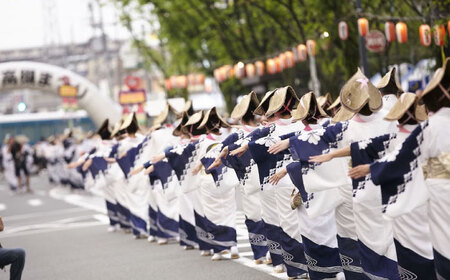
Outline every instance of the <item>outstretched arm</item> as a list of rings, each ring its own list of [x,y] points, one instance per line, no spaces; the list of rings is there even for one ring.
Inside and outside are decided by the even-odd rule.
[[[370,172],[370,164],[363,164],[354,167],[350,169],[348,175],[353,179],[357,179],[365,176],[369,174]]]
[[[93,161],[93,160],[94,159],[90,158],[86,161],[85,162],[82,167],[82,170],[85,171],[90,167]]]
[[[269,146],[268,153],[271,154],[276,154],[280,152],[289,148],[290,142],[289,138],[283,140],[281,140],[276,143],[270,147]]]
[[[269,182],[273,184],[273,185],[277,185],[280,180],[287,174],[287,170],[285,166],[284,168],[283,168],[269,178]]]
[[[248,150],[248,144],[246,144],[234,150],[229,153],[230,156],[236,156],[236,155],[240,157],[244,153]]]
[[[166,158],[166,156],[163,152],[163,154],[157,155],[152,158],[151,162],[155,164],[156,163]]]
[[[147,175],[153,172],[154,170],[154,165],[149,166],[146,170],[145,168],[144,174]]]
[[[226,158],[226,155],[227,157],[229,150],[227,145],[221,152],[215,160],[208,168],[208,170],[219,167],[222,163],[222,158]]]
[[[333,158],[349,156],[351,155],[351,151],[350,146],[349,146],[342,148],[326,154],[311,156],[309,161],[311,162],[320,163],[327,162],[333,159]]]
[[[135,175],[139,173],[143,170],[144,170],[144,166],[140,166],[136,168],[131,171],[130,173],[131,177],[133,175]]]

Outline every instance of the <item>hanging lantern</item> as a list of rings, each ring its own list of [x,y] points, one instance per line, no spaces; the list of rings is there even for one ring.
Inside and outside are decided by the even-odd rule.
[[[256,61],[255,64],[256,70],[256,74],[259,76],[263,76],[264,74],[264,69],[265,67],[264,62],[260,61]]]
[[[306,44],[307,48],[307,51],[310,56],[315,56],[316,54],[316,42],[313,40],[307,40]]]
[[[170,81],[172,88],[178,88],[177,81],[177,77],[175,76],[171,76],[170,79]]]
[[[187,77],[188,81],[188,85],[195,85],[196,83],[196,79],[195,74],[189,74]]]
[[[277,72],[277,68],[275,60],[272,58],[271,58],[267,60],[266,63],[267,72],[270,74],[275,74]]]
[[[346,22],[344,21],[340,21],[338,25],[338,30],[339,38],[342,40],[347,40],[348,38],[348,26]]]
[[[446,34],[444,25],[440,24],[438,24],[433,27],[434,41],[437,46],[443,46],[445,41],[445,36]]]
[[[430,46],[431,42],[431,31],[430,26],[426,24],[422,24],[419,28],[419,32],[421,44],[424,46]]]
[[[307,54],[308,54],[306,46],[303,44],[299,44],[297,47],[298,62],[299,61],[305,61],[307,58]]]
[[[225,81],[227,77],[227,73],[225,67],[223,66],[219,68],[219,74],[220,80],[221,82]]]
[[[369,30],[369,23],[367,19],[365,18],[359,18],[358,21],[358,29],[359,35],[364,37],[365,36],[368,34]]]
[[[284,53],[286,57],[286,68],[292,68],[294,66],[295,62],[294,55],[292,51],[287,51]]]
[[[233,67],[230,65],[226,65],[222,66],[222,73],[224,77],[224,80],[228,79],[234,76],[234,67]]]
[[[245,70],[247,77],[251,78],[255,76],[256,74],[256,68],[254,64],[250,63],[249,63],[245,65]]]
[[[242,62],[238,62],[234,67],[234,71],[236,78],[241,79],[245,77],[245,64]]]
[[[276,72],[278,72],[278,73],[282,71],[283,69],[282,70],[282,65],[280,57],[275,57],[274,59],[276,67]]]
[[[284,53],[282,53],[278,56],[280,63],[280,72],[287,68],[286,63],[286,57]]]
[[[185,88],[187,87],[188,81],[187,76],[183,75],[179,76],[178,75],[177,81],[178,79],[177,83],[179,88]]]
[[[396,40],[395,27],[394,23],[387,21],[385,24],[385,34],[387,41],[391,43],[392,42]]]
[[[172,89],[172,85],[170,77],[169,79],[166,79],[165,82],[165,87],[167,90],[171,90]]]
[[[197,74],[195,75],[196,83],[196,84],[201,85],[203,85],[205,80],[205,75],[203,74]]]
[[[407,37],[408,33],[407,31],[407,27],[406,23],[402,22],[398,22],[395,27],[396,31],[396,33],[397,41],[400,43],[406,43],[407,41]]]
[[[447,30],[450,37],[450,19],[447,24]]]

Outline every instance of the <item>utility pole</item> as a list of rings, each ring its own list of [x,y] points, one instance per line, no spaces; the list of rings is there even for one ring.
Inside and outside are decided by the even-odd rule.
[[[365,76],[370,76],[369,69],[367,62],[367,57],[365,45],[365,38],[359,34],[359,51],[360,61],[362,68],[362,70]],[[359,19],[361,16],[362,11],[361,4],[361,0],[356,0],[356,12]]]

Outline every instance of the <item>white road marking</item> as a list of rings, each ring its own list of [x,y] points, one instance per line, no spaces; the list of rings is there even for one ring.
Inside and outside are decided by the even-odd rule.
[[[38,199],[29,199],[27,202],[29,205],[34,207],[41,206],[43,204],[42,200]]]
[[[80,212],[87,211],[85,208],[80,208],[76,207],[78,208],[73,208],[58,210],[49,211],[35,212],[27,214],[15,215],[11,216],[3,217],[3,220],[7,222],[9,221],[13,221],[31,218],[38,217],[63,214]]]
[[[0,203],[0,211],[6,210],[7,208],[6,204]]]

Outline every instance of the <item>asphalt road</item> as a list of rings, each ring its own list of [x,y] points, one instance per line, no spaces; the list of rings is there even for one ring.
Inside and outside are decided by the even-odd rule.
[[[31,279],[35,280],[44,279],[70,280],[89,279],[101,280],[126,279],[209,279],[276,279],[269,274],[234,261],[226,260],[218,262],[212,262],[209,257],[201,257],[198,250],[184,252],[178,244],[158,245],[142,240],[135,240],[129,235],[120,232],[106,233],[106,216],[96,211],[73,205],[57,199],[50,197],[49,192],[52,187],[47,183],[46,174],[32,179],[33,194],[26,194],[14,195],[8,190],[3,180],[0,180],[0,214],[4,219],[5,231],[0,234],[0,241],[4,247],[23,247],[27,253],[24,273],[22,279]],[[9,272],[0,271],[0,279],[9,279]]]

